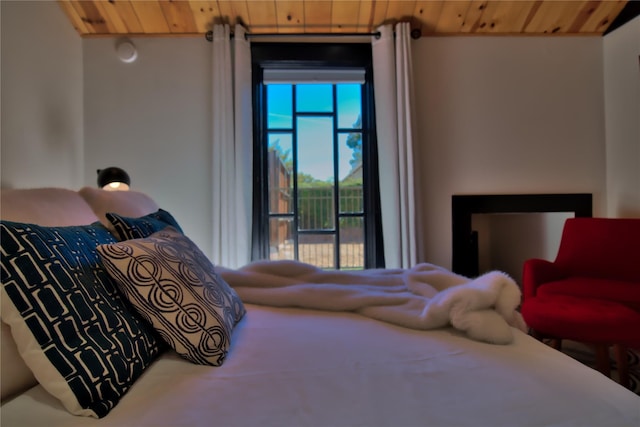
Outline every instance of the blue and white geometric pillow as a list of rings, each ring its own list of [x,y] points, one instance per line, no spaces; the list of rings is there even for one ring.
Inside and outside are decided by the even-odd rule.
[[[154,233],[162,230],[168,226],[172,226],[177,230],[181,232],[183,231],[173,216],[167,211],[160,209],[157,211],[141,217],[127,217],[114,213],[106,213],[106,217],[114,227],[118,240],[122,241],[132,239],[145,238]]]
[[[38,380],[47,391],[59,399],[68,411],[77,415],[104,417],[118,402],[140,375],[166,347],[153,328],[136,315],[102,266],[96,248],[100,244],[114,243],[115,239],[104,226],[98,223],[86,226],[48,227],[0,220],[2,296],[1,301],[2,319],[9,325],[21,355]]]
[[[234,326],[245,315],[245,307],[235,291],[216,273],[212,264],[194,243],[180,232],[170,227],[143,239],[136,239],[99,246],[98,252],[102,258],[104,266],[134,307],[146,318],[177,353],[193,363],[218,366],[223,363],[228,351]]]

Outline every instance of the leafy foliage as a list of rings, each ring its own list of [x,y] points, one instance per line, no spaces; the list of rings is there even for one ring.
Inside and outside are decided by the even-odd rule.
[[[352,157],[350,164],[352,168],[353,168],[362,163],[362,132],[353,132],[348,135],[346,142],[347,146],[353,150]],[[361,115],[359,115],[357,120],[352,127],[355,129],[361,129]]]

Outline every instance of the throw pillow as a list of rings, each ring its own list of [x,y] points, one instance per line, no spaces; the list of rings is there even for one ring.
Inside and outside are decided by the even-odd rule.
[[[107,218],[115,228],[116,235],[120,241],[132,239],[145,238],[154,233],[160,231],[170,225],[182,233],[182,230],[173,216],[168,212],[160,208],[159,210],[144,216],[135,218],[123,216],[112,212],[105,214]]]
[[[232,330],[246,312],[242,302],[236,293],[216,272],[213,265],[191,240],[174,229],[170,227],[145,238],[98,246],[98,252],[102,258],[104,266],[134,307],[150,321],[159,333],[177,353],[193,363],[218,366],[223,363],[229,347]]]
[[[114,243],[115,239],[104,226],[98,223],[85,226],[49,227],[6,221],[0,221],[2,294],[1,305],[3,321],[9,324],[21,356],[45,389],[61,401],[67,410],[74,414],[102,418],[108,413],[161,351],[164,345],[150,326],[135,316],[101,264],[95,248],[100,244]]]

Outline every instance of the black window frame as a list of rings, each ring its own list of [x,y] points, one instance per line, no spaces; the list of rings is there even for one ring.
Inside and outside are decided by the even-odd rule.
[[[253,105],[253,141],[254,145],[253,174],[253,195],[252,260],[269,259],[269,216],[267,155],[268,149],[263,142],[266,138],[267,129],[263,113],[266,109],[266,100],[263,79],[263,69],[268,68],[293,69],[298,68],[363,68],[365,72],[365,81],[363,93],[363,115],[362,128],[367,130],[368,141],[363,140],[363,164],[368,165],[364,168],[363,183],[364,222],[365,244],[365,268],[385,268],[379,190],[379,169],[375,123],[375,111],[373,93],[373,71],[371,45],[367,43],[266,43],[253,43],[251,47],[252,65]]]

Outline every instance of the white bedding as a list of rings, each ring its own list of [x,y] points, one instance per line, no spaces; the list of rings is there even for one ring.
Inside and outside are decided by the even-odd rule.
[[[422,331],[403,328],[355,314],[247,305],[248,313],[235,329],[230,353],[222,367],[197,366],[168,352],[151,366],[111,412],[103,420],[72,416],[39,385],[1,406],[1,426],[116,426],[120,427],[175,426],[395,426],[640,426],[640,398],[597,372],[576,362],[515,329],[513,344],[498,346],[470,340],[453,329]]]
[[[473,279],[456,274],[449,270],[433,264],[421,263],[407,269],[367,269],[359,271],[345,271],[325,270],[298,261],[288,260],[284,261],[256,261],[236,270],[220,268],[220,274],[234,289],[244,302],[280,307],[295,307],[337,311],[348,311],[408,328],[422,330],[436,329],[449,325],[467,334],[470,338],[495,344],[507,344],[513,341],[512,325],[526,332],[526,325],[517,309],[521,301],[521,290],[514,280],[504,273],[497,271],[492,271]]]

